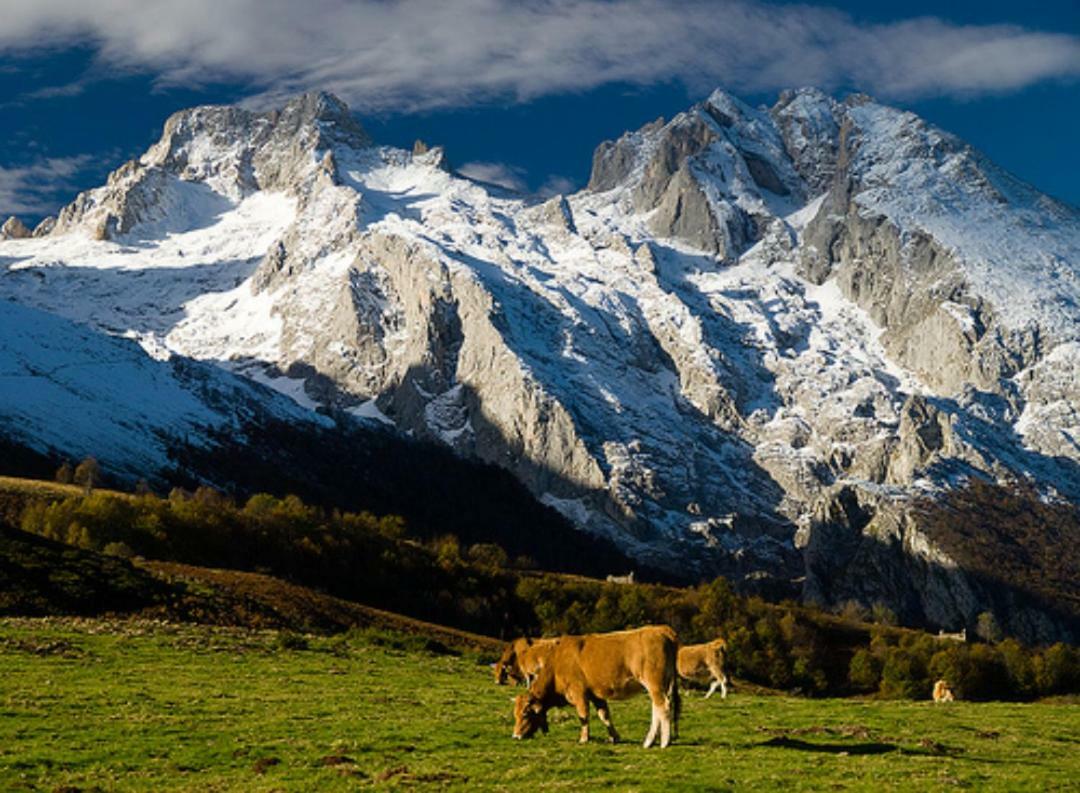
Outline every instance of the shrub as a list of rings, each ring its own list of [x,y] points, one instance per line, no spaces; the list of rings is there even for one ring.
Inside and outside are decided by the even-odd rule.
[[[479,543],[471,546],[468,550],[468,559],[475,564],[488,569],[498,570],[506,567],[508,560],[506,552],[500,547],[491,543]]]
[[[894,626],[898,624],[898,618],[894,611],[881,602],[875,602],[872,607],[871,612],[871,618],[874,623],[882,625]]]
[[[65,461],[57,470],[55,474],[55,481],[62,484],[72,484],[74,480],[74,470],[69,461]]]
[[[894,647],[888,651],[882,669],[880,687],[881,695],[890,698],[898,698],[919,699],[928,696],[930,689],[930,684],[922,657],[908,649],[901,647]]]
[[[309,643],[307,638],[299,634],[289,631],[280,631],[275,638],[274,645],[277,650],[300,651],[309,649]]]
[[[110,542],[105,545],[103,549],[103,554],[129,559],[135,555],[132,549],[125,542]]]
[[[848,600],[843,605],[839,611],[839,616],[847,621],[864,622],[870,621],[871,615],[869,611],[866,607],[856,600]]]
[[[864,692],[876,691],[881,683],[882,666],[880,661],[867,647],[856,651],[849,665],[848,679],[853,688]]]
[[[91,457],[86,457],[75,469],[73,475],[73,482],[84,487],[88,492],[101,483],[101,469],[95,458]]]

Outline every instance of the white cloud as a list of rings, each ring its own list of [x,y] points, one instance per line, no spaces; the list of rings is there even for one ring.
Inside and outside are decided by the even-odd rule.
[[[555,175],[549,175],[537,190],[538,195],[545,197],[550,197],[556,195],[569,195],[577,190],[578,184],[573,180],[563,176]]]
[[[502,163],[480,162],[467,162],[456,169],[459,174],[473,180],[499,186],[517,192],[527,192],[526,172],[523,168]]]
[[[866,26],[833,9],[800,5],[772,5],[753,0],[663,2],[659,0],[399,0],[305,0],[93,0],[5,0],[0,26],[0,52],[90,42],[99,47],[99,58],[110,68],[153,72],[163,84],[240,79],[267,101],[308,88],[332,89],[358,108],[403,110],[458,105],[496,98],[526,99],[554,92],[583,90],[614,81],[644,84],[677,79],[698,93],[720,85],[737,91],[763,91],[800,85],[851,86],[892,98],[1008,91],[1045,80],[1080,77],[1080,37],[1005,25],[957,25],[930,17]]]
[[[95,160],[87,154],[72,157],[46,158],[18,167],[0,167],[0,221],[10,215],[24,215],[35,216],[53,212],[57,206],[57,194],[72,194],[77,188],[77,175]]]

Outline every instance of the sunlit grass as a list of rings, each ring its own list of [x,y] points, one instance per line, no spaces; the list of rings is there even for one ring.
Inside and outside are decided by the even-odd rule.
[[[1031,790],[1066,787],[1080,778],[1080,708],[1073,704],[931,703],[800,699],[735,693],[726,701],[687,696],[679,741],[668,750],[643,750],[639,744],[649,720],[646,698],[613,704],[613,717],[628,742],[613,747],[599,740],[604,731],[594,717],[594,742],[578,746],[576,719],[567,711],[553,713],[551,734],[526,742],[511,741],[511,689],[494,686],[483,658],[425,653],[421,640],[368,633],[332,638],[143,623],[48,619],[0,621],[0,790],[51,790],[66,786],[112,790],[348,790],[379,784],[462,788],[667,790],[690,789],[934,789],[955,785],[982,790]]]

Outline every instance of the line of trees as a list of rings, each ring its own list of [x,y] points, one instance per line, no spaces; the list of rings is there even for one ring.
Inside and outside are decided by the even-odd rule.
[[[464,546],[451,534],[420,542],[409,537],[406,522],[401,516],[321,509],[292,496],[256,495],[240,503],[207,487],[190,492],[176,489],[165,499],[146,492],[132,496],[93,490],[51,502],[31,502],[24,510],[20,526],[26,531],[104,553],[269,573],[363,603],[494,636],[578,633],[614,630],[649,623],[670,623],[686,642],[704,641],[723,634],[729,641],[731,668],[735,675],[768,686],[811,695],[863,693],[889,697],[928,698],[934,680],[945,677],[961,698],[1025,698],[1080,690],[1080,652],[1062,644],[1038,650],[1010,642],[969,644],[940,641],[928,634],[892,627],[893,617],[882,610],[875,625],[853,619],[854,614],[830,615],[789,602],[778,605],[735,594],[724,578],[694,587],[609,583],[580,577],[528,572],[531,559],[510,560],[502,548],[489,542]]]
[[[89,455],[73,467],[70,461],[64,461],[57,470],[54,477],[57,482],[63,484],[73,484],[82,486],[88,493],[102,484],[103,480],[102,470],[96,459]]]

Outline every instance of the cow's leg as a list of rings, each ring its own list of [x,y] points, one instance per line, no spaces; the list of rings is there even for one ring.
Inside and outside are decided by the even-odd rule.
[[[566,697],[567,701],[575,707],[581,726],[581,730],[579,740],[580,743],[588,743],[590,737],[589,730],[589,706],[587,694],[583,691],[578,692],[567,692]]]
[[[720,661],[718,658],[711,658],[707,660],[711,680],[709,689],[704,698],[709,698],[715,691],[718,686],[722,691],[722,698],[726,698],[727,694],[726,684],[727,680]]]
[[[671,696],[667,696],[659,711],[660,725],[660,744],[661,748],[666,748],[670,745],[672,734],[672,713],[673,705]]]
[[[675,700],[678,695],[676,690],[677,678],[673,677],[663,685],[656,685],[648,691],[652,701],[653,723],[649,734],[646,738],[645,747],[649,747],[654,743],[658,732],[660,740],[660,748],[667,748],[670,744],[673,731],[673,717],[675,709]]]
[[[644,748],[649,748],[654,744],[659,727],[659,719],[658,708],[654,702],[651,709],[651,722],[649,730],[644,740],[643,745]]]
[[[607,729],[611,743],[618,743],[620,739],[611,719],[608,704],[605,700],[597,699],[596,704],[598,716]]]
[[[665,723],[664,717],[666,697],[663,692],[663,687],[657,682],[653,682],[651,686],[645,686],[652,704],[651,710],[652,718],[649,730],[643,743],[644,748],[652,748],[659,734],[662,746],[666,746],[670,739],[670,722]],[[676,685],[673,680],[672,686]]]

